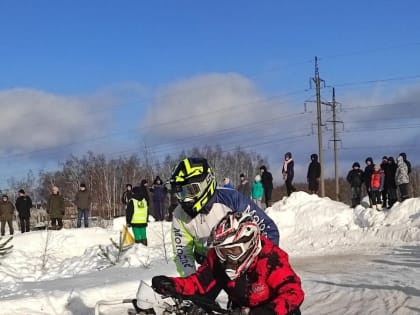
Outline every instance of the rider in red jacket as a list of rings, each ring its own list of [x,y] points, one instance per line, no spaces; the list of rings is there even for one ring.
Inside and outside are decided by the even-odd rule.
[[[216,286],[222,287],[227,293],[235,309],[235,313],[258,315],[274,314],[283,315],[300,315],[299,307],[303,301],[304,295],[299,278],[289,265],[287,253],[282,250],[265,237],[260,234],[260,228],[253,220],[251,216],[245,213],[228,213],[213,229],[209,239],[210,250],[205,261],[194,274],[187,277],[175,277],[157,276],[152,279],[152,285],[155,291],[161,294],[169,296],[179,296],[193,300],[196,297],[204,295]]]

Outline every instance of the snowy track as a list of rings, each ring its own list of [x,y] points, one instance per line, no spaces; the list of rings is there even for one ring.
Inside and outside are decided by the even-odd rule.
[[[303,313],[309,315],[314,314],[341,314],[345,315],[364,314],[380,315],[391,314],[409,315],[407,314],[420,314],[420,245],[400,247],[380,256],[365,255],[361,253],[354,253],[350,255],[317,257],[297,260],[295,264],[295,268],[302,278],[306,296],[302,309]]]
[[[304,315],[336,314],[345,315],[420,315],[420,198],[409,199],[387,211],[379,212],[361,207],[353,210],[341,203],[299,192],[273,205],[267,212],[279,226],[281,233],[281,247],[289,253],[291,264],[301,278],[305,296],[302,310]],[[170,259],[170,223],[151,223],[148,227],[149,246],[137,245],[130,249],[116,266],[104,269],[105,262],[99,256],[99,246],[110,246],[110,237],[117,240],[124,218],[115,219],[113,230],[96,228],[82,229],[70,229],[49,232],[39,231],[15,235],[13,241],[14,251],[0,260],[0,315],[93,315],[98,300],[121,300],[135,297],[140,280],[150,283],[152,277],[161,274],[176,276],[175,266]],[[128,305],[118,305],[101,308],[103,315],[125,315]],[[225,295],[219,302],[225,302]]]

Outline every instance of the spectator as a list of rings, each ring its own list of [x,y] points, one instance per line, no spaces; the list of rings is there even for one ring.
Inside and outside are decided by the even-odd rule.
[[[251,215],[242,213],[229,213],[213,229],[209,238],[209,243],[211,247],[203,264],[194,274],[184,278],[178,277],[156,276],[152,278],[152,287],[158,293],[167,296],[175,296],[192,300],[208,294],[216,287],[224,289],[232,303],[232,307],[227,314],[244,314],[255,315],[276,314],[301,315],[299,308],[303,301],[304,297],[300,279],[290,266],[287,253],[260,234],[260,226],[254,222]],[[210,312],[196,313],[205,314]]]
[[[126,189],[123,193],[121,200],[126,207],[129,201],[132,197],[132,184],[126,184]]]
[[[380,211],[382,210],[382,206],[381,195],[384,185],[384,172],[378,164],[374,164],[374,170],[371,177],[371,182],[370,187],[371,185],[372,201],[372,208],[377,210]]]
[[[388,158],[387,156],[383,156],[380,166],[383,171],[384,175],[384,186],[382,192],[382,208],[387,208],[388,202],[389,204],[388,187],[388,181],[390,181],[386,178],[389,176],[388,168],[389,168]]]
[[[172,221],[173,215],[173,213],[175,209],[178,205],[178,200],[175,194],[176,193],[170,192],[170,196],[168,212],[166,219],[166,221]]]
[[[164,187],[162,182],[159,176],[156,176],[155,180],[153,182],[152,186],[150,190],[153,194],[154,216],[157,221],[163,221],[165,216],[164,211],[165,213],[164,203],[166,196],[166,188]]]
[[[140,183],[140,194],[144,195],[146,199],[148,207],[148,223],[149,221],[149,216],[151,215],[152,211],[152,204],[150,196],[150,191],[148,187],[148,183],[147,179],[142,179]]]
[[[206,241],[213,227],[229,212],[252,212],[254,218],[261,226],[263,234],[276,244],[280,241],[277,227],[271,218],[257,205],[234,189],[217,188],[216,177],[206,159],[189,157],[181,160],[171,175],[171,191],[176,193],[180,205],[174,210],[172,225],[172,242],[174,254],[174,259],[180,276],[186,276],[195,272],[196,268],[195,262],[201,264],[207,253]],[[215,300],[221,288],[215,287],[211,293],[206,294],[207,298]]]
[[[32,201],[30,197],[26,195],[25,191],[21,188],[18,192],[18,198],[16,199],[15,206],[18,212],[18,216],[19,218],[21,231],[22,233],[31,231],[30,230],[30,211],[32,207]]]
[[[290,196],[292,192],[296,191],[296,190],[292,183],[293,182],[294,174],[294,162],[292,158],[292,154],[288,151],[285,155],[282,171],[283,178],[285,182],[288,197],[289,196]]]
[[[352,170],[349,171],[346,178],[351,187],[351,193],[352,201],[351,208],[354,208],[361,203],[361,187],[364,181],[364,174],[362,170],[360,169],[360,165],[358,162],[354,162],[352,166]]]
[[[373,160],[371,157],[367,157],[369,158],[366,158],[365,163],[366,165],[364,171],[364,181],[366,189],[367,194],[369,198],[370,207],[372,206],[372,202],[371,183],[371,178],[373,171]]]
[[[13,204],[9,201],[8,197],[5,193],[2,197],[2,201],[0,203],[0,211],[1,231],[1,236],[5,236],[5,227],[6,223],[7,223],[9,227],[9,231],[10,235],[14,234],[13,224],[13,220],[15,208]]]
[[[401,202],[409,198],[408,186],[409,184],[408,166],[407,165],[404,161],[403,155],[399,155],[397,159],[397,168],[395,177],[396,183],[399,189],[400,196],[400,200]]]
[[[386,169],[387,174],[385,175],[386,186],[388,190],[388,209],[392,207],[398,199],[397,194],[396,173],[397,169],[397,165],[394,160],[392,156],[388,157],[388,166]]]
[[[313,153],[310,157],[311,161],[308,167],[307,178],[309,192],[312,194],[317,194],[319,189],[319,185],[321,172],[321,166],[319,162],[318,161],[318,155]]]
[[[81,228],[81,222],[83,216],[84,222],[84,227],[88,228],[89,212],[91,204],[91,196],[89,192],[87,191],[85,183],[81,183],[79,187],[79,189],[75,196],[75,202],[74,202],[77,208],[78,213],[77,222],[77,228]]]
[[[253,182],[252,189],[252,196],[251,194],[252,199],[257,205],[258,207],[262,208],[262,199],[264,194],[264,190],[261,181],[261,177],[258,173],[255,177],[254,184]]]
[[[225,177],[227,178],[224,178],[223,185],[224,188],[227,188],[234,189],[234,187],[232,183],[231,182],[229,177]]]
[[[272,202],[271,197],[272,199],[273,183],[273,178],[271,172],[268,171],[265,165],[260,166],[261,181],[264,191],[264,199],[266,206],[266,207],[270,207]]]
[[[237,188],[237,190],[245,196],[249,198],[251,198],[251,187],[249,182],[243,173],[241,174],[240,175],[240,183]]]
[[[400,156],[404,159],[403,160],[407,166],[407,170],[408,176],[411,172],[411,163],[408,161],[406,153],[402,152],[401,154],[400,152]]]
[[[46,210],[50,217],[51,221],[52,229],[57,230],[58,228],[58,230],[63,228],[63,219],[65,212],[65,206],[64,199],[60,193],[59,189],[57,186],[53,186],[52,189],[52,193],[49,197],[48,201],[47,202]]]
[[[127,206],[126,216],[126,220],[127,226],[132,228],[134,237],[136,243],[140,243],[146,246],[148,245],[147,236],[146,230],[148,221],[148,196],[147,191],[143,188],[137,186],[132,189],[132,197],[129,202]]]

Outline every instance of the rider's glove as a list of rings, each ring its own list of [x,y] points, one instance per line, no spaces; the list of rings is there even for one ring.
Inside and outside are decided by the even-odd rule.
[[[167,296],[172,296],[176,295],[175,285],[173,281],[169,278],[165,276],[161,275],[162,276],[156,276],[152,278],[152,287],[154,291],[162,295]]]

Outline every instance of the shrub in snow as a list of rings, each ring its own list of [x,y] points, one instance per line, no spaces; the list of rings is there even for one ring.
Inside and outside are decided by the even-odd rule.
[[[3,239],[4,238],[0,237],[0,257],[6,256],[6,255],[10,253],[13,247],[13,245],[8,245],[9,243],[13,238],[14,237],[9,237],[9,238],[3,241]]]

